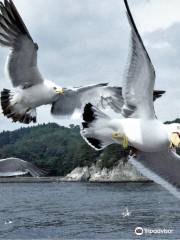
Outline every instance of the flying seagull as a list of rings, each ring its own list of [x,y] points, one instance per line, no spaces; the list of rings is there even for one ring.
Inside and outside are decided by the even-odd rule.
[[[1,104],[3,112],[6,117],[11,118],[15,123],[17,121],[28,124],[31,122],[36,122],[36,108],[42,105],[52,104],[52,114],[64,116],[65,115],[71,115],[77,109],[81,109],[85,100],[91,98],[91,101],[96,105],[105,107],[117,100],[117,96],[120,96],[119,92],[121,89],[114,87],[110,87],[105,84],[101,84],[71,89],[63,88],[50,81],[45,80],[42,76],[38,68],[37,61],[38,45],[33,40],[29,32],[15,6],[12,0],[5,0],[4,3],[0,2],[0,44],[11,49],[6,66],[8,73],[14,87],[16,88],[14,92],[6,89],[1,92]]]
[[[122,98],[122,89],[118,87],[111,87],[106,84],[100,84],[78,88],[66,89],[68,88],[63,88],[50,81],[45,80],[42,76],[38,68],[37,61],[38,45],[33,40],[29,32],[15,6],[12,0],[5,0],[4,3],[0,2],[0,45],[10,48],[11,51],[8,57],[6,68],[12,83],[15,88],[15,91],[11,91],[5,88],[1,93],[1,104],[3,112],[6,117],[11,119],[15,122],[19,122],[27,124],[37,121],[36,112],[36,108],[42,105],[50,104],[52,105],[51,114],[59,116],[70,116],[77,110],[81,110],[90,99],[92,104],[103,109],[108,107],[112,108],[115,112],[120,112],[123,105]],[[161,97],[164,93],[164,91],[154,91],[154,99]]]
[[[45,175],[45,172],[42,170],[41,170],[34,165],[30,163],[17,158],[6,158],[8,159],[4,159],[0,160],[0,177],[7,177],[20,176],[25,175],[29,173],[31,176],[35,177],[39,177]]]
[[[146,176],[151,179],[160,184],[171,192],[171,193],[180,198],[180,192],[177,187],[180,187],[180,157],[175,153],[175,149],[180,147],[180,124],[171,124],[167,125],[158,120],[155,113],[153,101],[153,92],[155,81],[155,71],[153,65],[136,26],[129,8],[127,0],[124,1],[126,7],[128,20],[131,28],[131,40],[130,57],[128,63],[128,67],[126,75],[124,79],[122,91],[122,96],[124,100],[124,104],[122,108],[120,119],[112,119],[90,103],[85,106],[83,117],[84,120],[81,133],[86,142],[91,146],[97,150],[101,150],[110,144],[117,143],[122,145],[126,148],[130,145],[133,149],[133,153],[130,157],[130,162]]]

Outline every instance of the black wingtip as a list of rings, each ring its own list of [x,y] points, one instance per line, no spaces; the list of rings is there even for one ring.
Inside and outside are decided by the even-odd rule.
[[[153,96],[153,100],[155,101],[157,99],[162,97],[166,92],[167,91],[159,90],[155,90]]]
[[[3,89],[2,93],[1,91],[1,105],[3,112],[4,115],[6,116],[12,113],[10,107],[9,109],[10,101],[10,90],[6,89]]]
[[[97,150],[102,150],[102,145],[100,140],[93,138],[87,138],[87,141]]]
[[[127,0],[124,0],[124,2],[127,12],[127,16],[132,29],[136,33],[137,37],[139,40],[147,56],[147,59],[148,57],[150,63],[151,63],[154,73],[155,77],[156,75],[155,70],[153,65],[151,61],[151,59],[146,49],[142,39],[137,28],[131,12],[129,5]]]
[[[127,9],[129,9],[128,1],[126,0],[124,0],[124,3]]]
[[[99,85],[101,86],[105,86],[105,87],[109,85],[109,83],[103,83]]]
[[[32,39],[28,30],[19,13],[13,1],[11,0],[4,0],[4,3],[0,1],[1,11],[0,15],[3,20],[1,23],[3,26],[5,21],[6,24],[3,27],[7,28],[8,27],[8,31],[6,28],[6,31],[4,32],[10,31],[12,32],[24,34],[32,40]]]
[[[133,27],[137,35],[140,39],[142,41],[139,33],[134,20],[132,14],[127,0],[124,0],[124,2],[127,12],[127,16],[130,23]]]
[[[86,104],[85,109],[84,107],[83,120],[84,120],[83,125],[84,128],[88,128],[89,124],[90,123],[94,121],[96,119],[95,116],[93,108],[93,105],[91,103],[87,103],[89,104]]]
[[[13,95],[10,90],[6,89],[3,89],[3,91],[1,91],[1,98],[0,98],[2,110],[5,117],[9,118],[7,119],[12,119],[13,122],[18,122],[26,124],[30,124],[31,122],[36,123],[37,121],[36,116],[32,115],[32,112],[30,110],[23,113],[20,113],[16,112],[16,111],[11,103],[11,98],[12,100]]]

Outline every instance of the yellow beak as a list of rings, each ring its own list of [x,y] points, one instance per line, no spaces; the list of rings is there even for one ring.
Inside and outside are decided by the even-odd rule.
[[[57,94],[64,94],[64,89],[62,88],[58,88],[56,91]]]
[[[180,148],[180,139],[178,134],[176,133],[172,133],[170,140],[171,145],[170,146],[170,147],[174,147],[173,146],[177,148]]]
[[[125,134],[113,133],[112,135],[112,139],[119,141],[122,145],[124,149],[127,149],[129,145],[129,141],[127,137],[128,136],[123,135]]]

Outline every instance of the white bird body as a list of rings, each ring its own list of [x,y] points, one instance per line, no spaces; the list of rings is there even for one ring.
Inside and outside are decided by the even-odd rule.
[[[114,119],[109,122],[110,126],[117,126],[116,132],[120,134],[121,135],[125,135],[128,139],[129,145],[144,152],[154,152],[166,150],[170,145],[170,141],[168,133],[168,129],[167,126],[160,121],[155,119],[155,120],[148,119],[150,120],[136,119],[129,118],[125,119]],[[118,143],[118,141],[115,142]]]
[[[17,102],[26,108],[36,108],[42,105],[45,105],[50,104],[57,99],[57,93],[56,95],[55,91],[51,90],[51,88],[49,84],[49,81],[44,81],[44,82],[28,88],[26,89],[18,89],[14,97],[15,102]],[[13,98],[12,101],[13,103]]]
[[[40,83],[31,87],[23,89],[22,88],[18,88],[15,92],[10,92],[9,101],[9,107],[10,105],[12,110],[12,114],[18,113],[19,116],[28,115],[30,115],[30,119],[32,119],[32,120],[36,118],[36,108],[43,105],[47,105],[50,104],[58,99],[58,96],[56,92],[53,88],[52,86],[54,86],[55,87],[55,84],[47,80],[46,80],[42,82],[44,83]],[[56,87],[56,88],[60,90],[63,88],[59,87]]]
[[[109,119],[99,119],[92,123],[91,127],[87,129],[83,129],[81,133],[82,133],[83,137],[87,138],[93,136],[104,138],[104,142],[102,144],[103,148],[109,144],[116,143],[122,145],[123,141],[123,137],[125,136],[127,137],[129,146],[144,152],[155,152],[160,151],[167,150],[170,146],[171,139],[170,139],[172,132],[177,132],[176,125],[170,128],[169,125],[164,124],[160,121],[156,119],[136,119],[132,118],[120,119],[113,119],[107,118]],[[116,136],[113,135],[116,134]]]

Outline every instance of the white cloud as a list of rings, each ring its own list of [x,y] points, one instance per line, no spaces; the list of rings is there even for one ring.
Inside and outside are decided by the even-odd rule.
[[[146,32],[149,31],[151,32],[161,28],[165,29],[169,27],[175,23],[180,21],[180,16],[179,12],[180,6],[180,1],[178,0],[170,0],[172,1],[166,0],[151,0],[147,1],[143,0],[130,0],[128,5],[130,5],[139,30],[142,32]]]

